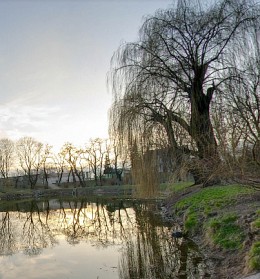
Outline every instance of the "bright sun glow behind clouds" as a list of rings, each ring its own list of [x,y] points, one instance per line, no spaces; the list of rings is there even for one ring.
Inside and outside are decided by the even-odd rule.
[[[15,140],[22,136],[31,136],[45,143],[60,147],[64,142],[69,141],[77,145],[82,145],[92,137],[107,137],[107,130],[108,126],[107,115],[112,99],[106,88],[106,75],[108,71],[111,57],[122,41],[131,41],[135,40],[144,15],[153,14],[156,9],[168,7],[171,2],[167,0],[139,1],[90,1],[0,1],[0,36],[1,40],[0,49],[0,137],[8,137]]]

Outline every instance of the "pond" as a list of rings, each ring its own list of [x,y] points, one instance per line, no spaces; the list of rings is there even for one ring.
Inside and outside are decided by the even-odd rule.
[[[23,278],[57,279],[62,278],[80,279],[84,278],[95,279],[129,279],[202,278],[207,278],[207,267],[197,247],[190,241],[180,239],[176,240],[172,238],[170,224],[166,224],[161,220],[160,215],[156,214],[157,208],[156,203],[149,201],[142,202],[134,200],[124,200],[93,198],[91,199],[57,200],[57,199],[21,202],[17,203],[11,202],[0,204],[0,278],[4,279]]]

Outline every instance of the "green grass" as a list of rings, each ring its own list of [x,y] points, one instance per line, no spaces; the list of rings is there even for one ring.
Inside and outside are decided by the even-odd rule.
[[[260,241],[258,241],[254,243],[251,248],[249,254],[250,258],[249,263],[250,268],[254,270],[260,270]]]
[[[28,194],[32,192],[30,188],[22,188],[6,187],[1,187],[0,190],[0,198],[2,195],[9,194]]]
[[[212,213],[216,214],[228,205],[234,204],[239,196],[249,194],[254,191],[241,185],[228,185],[226,186],[215,186],[202,189],[190,196],[184,198],[177,202],[174,207],[175,213],[180,216],[184,214],[184,227],[186,232],[194,233],[199,229],[203,227],[203,221],[210,219]],[[219,230],[214,235],[214,242],[227,249],[237,249],[240,242],[241,234],[240,228],[235,224],[235,220],[230,220],[230,217],[222,220],[213,219],[211,225],[205,229],[212,230],[215,225],[215,229],[219,226]],[[223,222],[224,226],[221,226]],[[227,235],[227,237],[223,236]]]
[[[252,224],[254,228],[259,229],[260,229],[260,218],[259,218],[255,220]]]
[[[258,210],[256,211],[257,217],[257,218],[252,224],[253,227],[257,229],[260,229],[260,210]]]
[[[188,231],[189,232],[195,232],[197,230],[199,223],[198,221],[199,217],[196,213],[192,212],[193,213],[188,214],[186,218],[184,223],[184,227],[186,232]]]
[[[228,185],[226,186],[217,186],[205,188],[191,196],[183,199],[176,203],[175,207],[175,211],[180,211],[189,209],[191,211],[201,212],[208,213],[214,208],[218,209],[230,204],[236,200],[239,195],[251,194],[253,190],[240,185]]]
[[[242,243],[245,238],[245,236],[242,230],[238,225],[236,222],[238,217],[236,216],[238,215],[231,214],[227,214],[220,218],[214,218],[209,221],[207,225],[209,229],[209,235],[213,241],[214,244],[218,245],[222,248],[232,250],[238,249],[242,247]]]

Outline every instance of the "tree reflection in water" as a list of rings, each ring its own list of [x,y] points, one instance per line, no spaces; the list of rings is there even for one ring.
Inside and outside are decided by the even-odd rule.
[[[134,227],[133,226],[134,215],[130,208],[126,209],[122,202],[116,202],[108,204],[98,200],[95,202],[88,202],[81,200],[82,201],[64,202],[60,202],[59,216],[57,229],[65,235],[68,242],[72,244],[76,244],[81,240],[87,240],[96,245],[107,246],[109,245],[120,244],[125,237],[125,232],[133,232]]]
[[[90,202],[85,200],[64,201],[60,200],[52,200],[50,201],[31,201],[25,204],[24,203],[18,204],[15,208],[16,211],[12,210],[1,213],[0,222],[0,247],[2,255],[9,255],[21,251],[29,255],[36,255],[41,253],[42,249],[53,246],[58,243],[59,236],[65,235],[67,242],[74,245],[78,243],[82,240],[89,241],[98,246],[106,246],[110,245],[121,244],[126,235],[134,231],[134,211],[126,207],[122,201],[116,201],[108,203],[98,200]]]
[[[68,200],[32,201],[25,203],[18,203],[12,208],[0,214],[0,255],[10,255],[22,251],[27,255],[31,256],[40,254],[44,248],[52,247],[58,244],[60,239],[66,239],[69,244],[76,245],[81,242],[85,241],[96,247],[107,247],[111,245],[118,245],[120,253],[119,266],[119,278],[125,279],[180,278],[205,278],[204,270],[204,264],[196,247],[187,241],[174,241],[170,236],[169,229],[154,215],[155,203],[141,203],[128,200],[104,200],[96,198],[91,200]]]
[[[192,278],[207,278],[208,274],[206,272],[207,268],[195,244],[188,239],[176,240],[170,238],[168,229],[157,222],[157,220],[150,210],[142,210],[139,206],[135,206],[136,217],[136,221],[138,225],[138,229],[135,236],[128,236],[127,241],[124,246],[119,268],[119,277],[122,279],[142,279],[156,279],[177,278],[181,279]]]
[[[2,212],[1,218],[0,229],[0,247],[1,255],[12,255],[16,250],[16,246],[15,235],[14,235],[12,222],[10,220],[10,213],[8,212]]]
[[[41,212],[36,201],[32,201],[30,204],[30,211],[24,214],[20,214],[20,219],[23,223],[22,232],[21,237],[22,235],[22,245],[24,248],[24,253],[28,255],[36,255],[41,253],[42,249],[50,246],[54,246],[57,243],[54,236],[52,231],[48,224],[48,218],[49,210],[48,201],[47,204],[46,211]]]

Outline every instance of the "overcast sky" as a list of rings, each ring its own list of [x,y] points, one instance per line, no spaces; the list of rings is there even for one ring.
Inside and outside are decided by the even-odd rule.
[[[108,92],[106,84],[106,75],[109,70],[111,57],[122,42],[136,40],[143,16],[154,13],[158,8],[168,8],[173,1],[167,0],[89,0],[82,1],[68,0],[33,0],[29,1],[17,0],[0,0],[0,138],[7,137],[15,140],[23,136],[31,136],[44,143],[48,143],[58,148],[65,142],[69,141],[77,145],[83,145],[91,138],[108,136],[108,123],[107,114],[112,101],[112,94]]]

